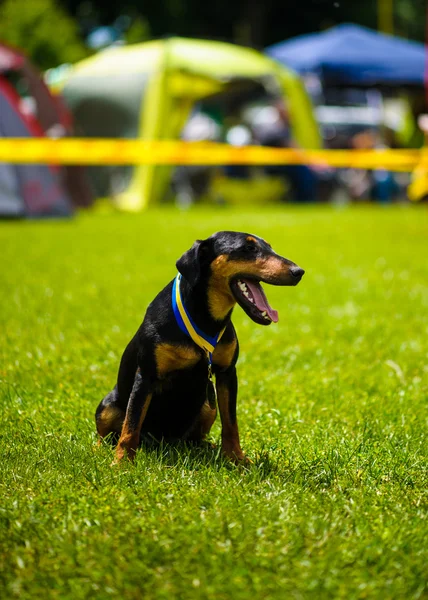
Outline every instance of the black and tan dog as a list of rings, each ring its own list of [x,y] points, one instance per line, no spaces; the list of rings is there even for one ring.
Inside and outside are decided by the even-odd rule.
[[[132,459],[139,444],[141,434],[149,434],[157,439],[175,440],[179,439],[200,441],[207,435],[216,418],[215,396],[210,386],[211,357],[222,427],[222,449],[227,456],[236,461],[245,459],[240,445],[236,413],[238,340],[230,317],[237,302],[254,322],[263,325],[278,321],[278,314],[270,306],[259,282],[280,286],[295,286],[301,279],[305,271],[291,261],[276,254],[268,243],[257,236],[238,232],[221,231],[204,240],[199,240],[175,263],[181,276],[165,287],[148,307],[143,323],[127,347],[122,357],[116,387],[102,401],[96,410],[96,426],[101,438],[113,433],[120,435],[116,451],[116,461],[126,456]],[[179,296],[186,313],[201,335],[210,340],[223,333],[211,355],[192,339],[180,320],[173,298],[179,284]]]

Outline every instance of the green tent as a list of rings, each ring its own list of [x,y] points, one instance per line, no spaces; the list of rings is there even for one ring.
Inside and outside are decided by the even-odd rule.
[[[216,96],[244,83],[261,85],[268,91],[285,96],[295,139],[304,148],[316,148],[320,147],[320,138],[310,102],[297,75],[254,50],[225,43],[177,38],[107,49],[73,66],[62,85],[62,92],[75,117],[79,135],[94,137],[118,137],[157,140],[178,138],[195,103]],[[158,202],[165,193],[171,172],[171,167],[142,165],[131,167],[95,167],[93,175],[98,196],[113,196],[118,206],[125,210],[138,211],[150,204]]]

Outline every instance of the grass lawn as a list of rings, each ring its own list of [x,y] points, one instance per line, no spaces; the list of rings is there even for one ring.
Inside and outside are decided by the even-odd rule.
[[[428,212],[423,207],[366,207],[343,210],[283,207],[242,213],[225,209],[181,213],[165,209],[138,215],[83,215],[70,222],[8,222],[0,224],[0,397],[0,597],[78,599],[202,598],[225,599],[347,598],[423,598],[427,595],[426,411],[428,392]],[[265,237],[278,251],[307,270],[297,288],[265,288],[272,306],[279,311],[280,323],[265,328],[256,325],[237,307],[234,318],[240,341],[238,413],[242,445],[254,464],[247,469],[229,465],[215,449],[165,446],[138,451],[136,464],[110,468],[113,452],[108,446],[97,449],[93,415],[99,400],[113,387],[122,351],[143,318],[146,305],[175,274],[175,261],[195,240],[222,228],[249,231]],[[218,442],[220,429],[216,422],[211,438]]]

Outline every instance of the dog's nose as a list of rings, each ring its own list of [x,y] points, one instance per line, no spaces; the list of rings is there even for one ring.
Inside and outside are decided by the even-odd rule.
[[[297,279],[301,279],[305,272],[303,269],[297,266],[295,266],[290,268],[290,271],[293,277],[294,277]]]

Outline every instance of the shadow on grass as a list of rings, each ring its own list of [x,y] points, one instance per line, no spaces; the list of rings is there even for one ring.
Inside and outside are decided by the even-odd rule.
[[[169,441],[144,438],[141,442],[136,459],[138,463],[150,464],[158,467],[173,468],[183,470],[195,471],[203,469],[209,469],[214,471],[227,470],[231,472],[238,472],[260,482],[272,479],[280,480],[284,483],[296,483],[306,487],[318,488],[331,486],[336,480],[338,474],[318,459],[308,461],[305,457],[284,459],[283,452],[276,452],[264,451],[251,458],[251,462],[235,464],[221,453],[221,445],[210,441],[195,443],[187,441]],[[102,442],[106,445],[113,447],[117,444],[117,439],[109,437]]]
[[[408,474],[404,477],[390,457],[385,456],[381,465],[376,458],[371,452],[366,452],[363,460],[355,460],[356,448],[351,444],[345,448],[332,447],[314,455],[313,449],[307,453],[301,451],[287,454],[284,448],[265,449],[251,456],[251,462],[235,464],[223,455],[220,444],[215,444],[212,440],[199,443],[180,441],[170,442],[144,438],[142,441],[136,458],[137,464],[151,467],[173,469],[191,472],[205,470],[216,472],[224,470],[244,476],[254,482],[275,481],[281,485],[290,484],[297,485],[303,489],[322,490],[339,487],[343,489],[393,483],[402,486],[412,485]],[[103,443],[114,446],[114,440],[108,439]]]
[[[136,457],[137,461],[143,460],[147,462],[155,463],[160,466],[186,468],[190,470],[195,470],[202,467],[206,468],[213,467],[217,469],[226,467],[237,468],[234,464],[221,454],[221,447],[212,441],[194,442],[178,440],[174,441],[158,440],[154,438],[144,437],[140,442]],[[117,445],[118,436],[111,434],[103,439],[103,445],[113,448]]]

